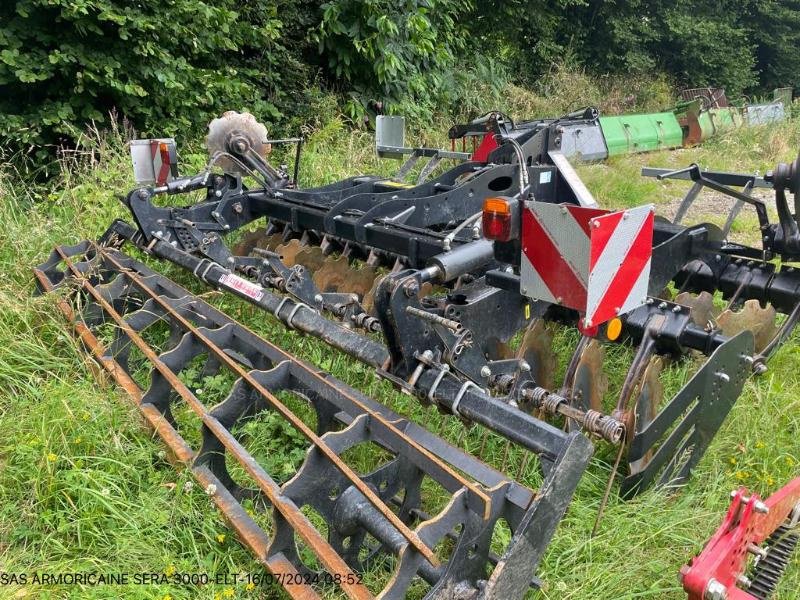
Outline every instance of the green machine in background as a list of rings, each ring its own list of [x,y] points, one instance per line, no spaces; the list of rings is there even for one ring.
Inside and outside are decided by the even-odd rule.
[[[673,112],[663,112],[659,113],[626,115],[598,118],[605,140],[609,156],[666,149],[683,146],[683,132],[678,120]]]

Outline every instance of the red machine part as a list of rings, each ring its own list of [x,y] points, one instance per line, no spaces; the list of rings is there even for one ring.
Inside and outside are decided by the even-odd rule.
[[[752,600],[758,598],[737,587],[737,581],[746,572],[748,553],[759,554],[761,545],[792,513],[800,504],[800,477],[795,479],[763,502],[756,493],[748,496],[748,492],[744,487],[734,493],[732,502],[724,521],[700,553],[681,569],[681,580],[689,600],[725,599],[730,600]]]
[[[471,160],[477,162],[487,162],[490,153],[498,147],[495,137],[493,133],[486,133],[484,136],[479,146],[473,153]]]

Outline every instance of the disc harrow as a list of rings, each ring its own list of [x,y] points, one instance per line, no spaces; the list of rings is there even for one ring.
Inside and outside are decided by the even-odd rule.
[[[657,175],[701,179],[691,194],[696,198],[703,186],[732,195],[736,204],[723,229],[710,223],[688,226],[681,223],[692,201],[684,202],[674,222],[654,217],[651,206],[616,212],[601,210],[562,154],[561,127],[577,115],[560,120],[517,122],[494,112],[470,124],[452,128],[450,136],[481,138],[473,154],[416,149],[394,178],[361,175],[315,188],[299,188],[296,181],[264,169],[262,152],[241,145],[254,135],[215,131],[211,157],[229,156],[264,186],[247,190],[240,171],[221,174],[210,170],[160,187],[138,187],[124,199],[135,225],[116,221],[100,241],[116,248],[127,242],[152,255],[179,265],[213,287],[227,291],[275,315],[286,326],[317,337],[374,368],[378,374],[425,403],[520,443],[512,421],[523,414],[545,417],[622,447],[627,471],[621,491],[628,496],[654,484],[681,484],[703,455],[752,372],[760,373],[800,317],[800,273],[787,263],[795,260],[795,216],[783,208],[786,192],[797,193],[797,166],[781,166],[768,181],[692,169]],[[756,208],[763,240],[759,249],[727,241],[734,219],[747,204]],[[770,223],[764,201],[748,195],[755,186],[775,188],[780,223]],[[206,189],[205,201],[172,207],[154,197]],[[638,233],[636,250],[620,257],[601,257],[602,243],[612,248],[635,241],[622,233]],[[623,378],[608,369],[608,356],[620,357],[619,348],[629,348],[630,366]],[[578,342],[570,357],[560,356],[554,337],[563,327]],[[229,235],[256,222],[260,225],[231,245]],[[414,178],[411,167],[424,156],[431,159]],[[441,161],[453,159],[458,164],[443,170]],[[664,380],[675,381],[666,399]],[[744,180],[745,193],[730,189]],[[599,293],[603,302],[586,304]],[[620,289],[629,297],[611,298]],[[557,377],[562,359],[566,374]],[[780,270],[771,260],[782,258]]]
[[[540,488],[534,492],[320,370],[288,354],[160,274],[110,246],[84,242],[74,247],[57,247],[48,261],[34,271],[41,291],[58,295],[58,305],[91,355],[123,389],[180,462],[185,463],[257,559],[297,598],[315,598],[336,588],[348,598],[406,598],[411,593],[424,598],[521,598],[536,581],[532,576],[591,456],[591,444],[581,433],[565,433],[524,413],[504,422],[509,434],[540,462],[544,472]],[[252,431],[244,428],[266,414],[275,415],[303,437],[309,449],[290,479],[280,482],[247,448]],[[418,372],[418,381],[435,400],[437,389],[456,389],[454,412],[477,421],[479,413],[502,415],[507,405],[440,370],[430,377]],[[204,376],[228,375],[229,387],[219,402],[210,407],[195,384],[186,382],[188,370],[199,368]],[[502,522],[511,530],[510,541],[498,555],[492,551],[493,535]],[[375,460],[355,464],[352,449],[368,449]],[[291,409],[289,397],[311,408],[311,414]],[[383,587],[371,590],[362,580],[365,571]],[[205,262],[200,273],[209,278],[214,267]],[[256,515],[246,511],[242,502],[252,500]],[[187,410],[196,418],[190,423],[178,416]],[[430,499],[434,486],[445,499]],[[293,306],[299,324],[308,322]]]

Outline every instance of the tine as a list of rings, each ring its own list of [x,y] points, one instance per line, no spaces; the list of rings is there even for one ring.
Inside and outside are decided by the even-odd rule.
[[[527,465],[529,461],[531,453],[525,449],[523,449],[523,456],[517,471],[516,476],[517,481],[521,481],[527,468]]]
[[[680,223],[695,200],[704,187],[704,183],[697,181],[694,184],[682,201],[673,220],[673,224],[680,224]]]
[[[489,432],[488,429],[484,429],[484,430],[478,454],[479,457],[483,458],[486,444]]]
[[[509,453],[511,444],[511,440],[507,440],[505,445],[502,462],[500,469],[501,472],[505,472],[506,470]]]
[[[266,229],[258,229],[258,230],[246,233],[238,244],[233,247],[233,253],[238,256],[247,256],[258,244],[262,240],[266,239]]]

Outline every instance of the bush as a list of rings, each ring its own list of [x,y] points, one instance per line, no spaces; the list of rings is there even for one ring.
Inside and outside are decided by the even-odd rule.
[[[447,78],[442,76],[443,72],[450,74],[457,56],[466,46],[466,29],[457,23],[472,7],[471,0],[377,0],[367,2],[356,0],[330,0],[322,5],[322,20],[316,37],[320,53],[326,56],[331,75],[337,80],[346,84],[349,99],[346,106],[348,115],[355,118],[362,115],[364,108],[374,101],[385,103],[388,110],[401,101],[411,105],[417,99],[426,99],[436,95],[435,90],[440,90]]]
[[[0,137],[19,145],[37,145],[68,141],[87,121],[105,121],[112,106],[146,132],[158,135],[191,129],[226,108],[247,109],[265,119],[277,118],[296,90],[306,87],[309,69],[297,57],[303,48],[288,47],[284,24],[278,15],[288,10],[298,20],[296,6],[314,6],[301,0],[243,3],[233,0],[175,0],[168,2],[129,2],[117,0],[21,0],[0,6]]]

